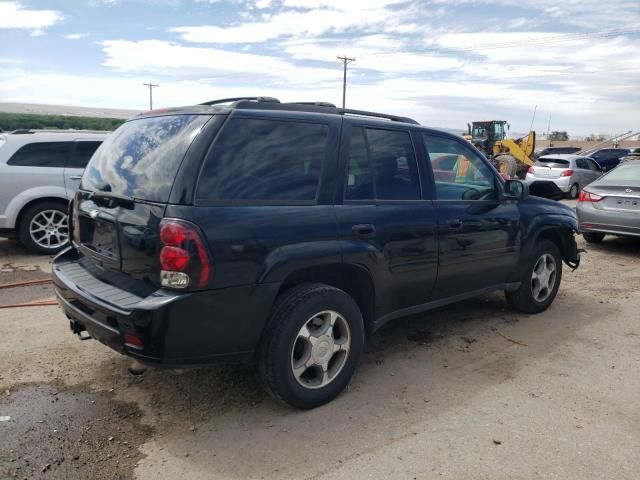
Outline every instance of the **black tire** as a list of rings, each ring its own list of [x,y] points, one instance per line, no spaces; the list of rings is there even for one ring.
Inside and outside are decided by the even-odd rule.
[[[355,301],[345,291],[323,284],[303,284],[287,291],[278,299],[264,332],[257,354],[257,369],[259,381],[273,397],[296,408],[308,409],[320,406],[332,400],[345,389],[353,375],[361,355],[364,341],[364,327],[362,315]],[[300,329],[321,312],[336,311],[348,325],[350,340],[349,352],[344,356],[341,368],[325,386],[307,388],[295,377],[293,363],[294,349],[297,345]]]
[[[567,194],[567,198],[571,199],[575,199],[578,197],[580,189],[578,184],[574,183],[570,188],[569,192]]]
[[[515,291],[505,293],[508,302],[512,308],[518,311],[531,314],[541,312],[547,309],[555,299],[562,279],[562,259],[560,251],[557,245],[551,241],[547,240],[542,240],[531,254],[528,260],[527,265],[521,275],[521,286]],[[543,299],[536,298],[534,291],[534,282],[533,277],[534,269],[545,255],[552,256],[555,263],[555,275],[552,287],[547,289],[549,294]]]
[[[498,155],[495,159],[496,167],[501,174],[508,174],[512,179],[516,177],[518,170],[518,162],[512,155]]]
[[[67,206],[64,202],[48,201],[41,201],[29,207],[21,214],[18,225],[18,237],[23,246],[32,251],[39,253],[51,255],[57,253],[68,246],[68,240],[61,244],[57,240],[54,247],[48,248],[43,244],[44,242],[39,243],[31,236],[30,227],[34,219],[44,212],[51,211],[55,211],[66,218],[67,214]],[[68,222],[66,228],[59,233],[63,234],[65,231],[68,236]],[[54,237],[58,239],[62,237]]]
[[[598,243],[602,242],[605,236],[605,234],[600,232],[583,232],[583,236],[586,242],[591,243]]]

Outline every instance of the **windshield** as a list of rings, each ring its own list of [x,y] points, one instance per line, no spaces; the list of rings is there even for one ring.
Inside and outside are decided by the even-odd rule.
[[[623,165],[616,168],[607,174],[598,181],[599,185],[615,184],[628,185],[640,185],[640,165],[634,164],[630,164],[628,165]]]
[[[167,202],[173,182],[181,162],[189,146],[202,127],[212,117],[203,115],[173,115],[169,116],[143,118],[128,121],[111,134],[95,153],[88,164],[82,179],[81,188],[92,191],[98,190],[150,201]]]

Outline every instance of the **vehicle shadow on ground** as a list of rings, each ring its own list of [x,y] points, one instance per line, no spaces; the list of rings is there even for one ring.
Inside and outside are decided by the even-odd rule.
[[[134,395],[156,428],[156,440],[142,448],[150,460],[142,462],[143,476],[161,471],[162,457],[187,457],[195,479],[198,472],[216,472],[228,478],[267,477],[302,477],[327,471],[328,466],[362,453],[364,444],[374,448],[410,435],[415,425],[465,404],[485,389],[516,378],[520,369],[575,337],[576,331],[557,320],[572,315],[576,304],[587,305],[592,319],[610,314],[614,307],[580,295],[558,302],[547,312],[534,316],[516,314],[509,310],[502,294],[493,294],[392,323],[368,339],[359,369],[346,392],[329,404],[311,411],[300,411],[281,405],[263,393],[249,367],[221,367],[175,372],[152,369],[137,383],[130,380],[129,393]],[[284,459],[291,455],[303,459],[309,467],[308,473],[288,471]],[[229,452],[227,442],[243,445],[243,452]],[[124,368],[122,358],[111,367]]]
[[[592,252],[599,252],[607,254],[613,254],[617,256],[633,256],[635,259],[640,251],[640,238],[632,237],[606,236],[604,240],[600,243],[587,243],[585,242],[583,247],[587,253]]]

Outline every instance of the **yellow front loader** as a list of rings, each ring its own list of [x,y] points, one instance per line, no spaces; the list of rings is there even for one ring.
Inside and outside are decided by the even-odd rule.
[[[513,178],[517,177],[524,178],[529,167],[534,163],[533,156],[535,145],[535,131],[530,131],[528,135],[518,139],[512,139],[506,138],[505,124],[508,130],[509,124],[505,121],[497,120],[473,122],[473,125],[468,125],[468,134],[471,138],[471,142],[488,156],[492,158],[495,165],[501,174],[506,174]]]

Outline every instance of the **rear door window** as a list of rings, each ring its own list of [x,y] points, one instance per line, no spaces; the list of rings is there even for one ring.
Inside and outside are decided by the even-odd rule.
[[[76,141],[74,154],[69,159],[66,166],[70,168],[85,168],[90,159],[102,142],[100,141]]]
[[[366,128],[366,135],[369,153],[374,172],[377,199],[384,200],[420,200],[419,176],[417,165],[410,134],[405,131],[389,130]]]
[[[179,167],[191,143],[204,125],[211,117],[210,115],[190,115],[186,114],[134,119],[125,123],[109,136],[91,158],[82,180],[81,188],[90,191],[102,190],[150,201],[166,202],[168,198]]]
[[[326,156],[329,128],[327,124],[276,120],[235,118],[228,122],[216,141],[206,160],[199,180],[197,198],[201,201],[239,201],[312,202],[316,199],[323,162]]]
[[[347,175],[345,185],[344,200],[368,200],[375,199],[373,183],[373,176],[368,156],[365,137],[363,128],[352,128],[350,133],[349,146],[349,151],[347,159]]]
[[[8,165],[19,166],[42,167],[64,167],[71,156],[73,142],[38,142],[25,145],[18,149],[7,162]]]
[[[417,200],[421,199],[419,176],[417,164],[410,135],[407,131],[388,130],[357,127],[352,127],[350,134],[344,197],[345,200]]]

